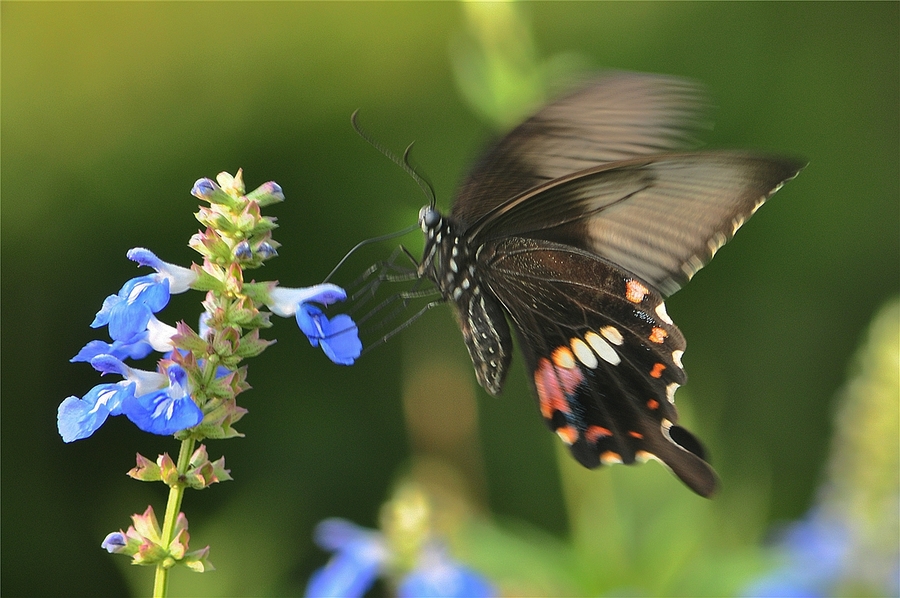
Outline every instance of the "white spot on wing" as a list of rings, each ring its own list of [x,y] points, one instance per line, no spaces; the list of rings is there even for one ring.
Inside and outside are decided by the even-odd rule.
[[[683,369],[682,358],[684,351],[682,350],[674,350],[672,353],[672,357],[674,362],[678,367]]]
[[[597,367],[599,363],[596,355],[586,343],[579,338],[573,338],[571,341],[571,349],[579,361],[586,367],[590,369],[593,369]]]
[[[600,329],[600,334],[610,342],[616,345],[622,345],[624,340],[622,334],[613,326],[609,325],[604,327]]]
[[[592,332],[585,333],[585,339],[587,342],[600,358],[612,365],[617,365],[621,362],[621,358],[614,348],[596,333]]]
[[[664,303],[660,303],[656,308],[655,311],[658,317],[664,322],[670,325],[674,325],[674,323],[667,313],[666,308]]]
[[[680,386],[679,384],[673,382],[669,384],[666,388],[666,394],[667,398],[670,403],[674,404],[675,400],[675,393]]]

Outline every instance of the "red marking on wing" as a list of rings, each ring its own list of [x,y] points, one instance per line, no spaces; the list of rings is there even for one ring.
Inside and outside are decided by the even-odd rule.
[[[654,399],[651,399],[646,402],[648,408],[652,410],[656,410],[659,406],[659,402]]]
[[[570,411],[567,395],[572,395],[579,384],[583,382],[583,375],[579,368],[569,369],[556,367],[546,358],[541,358],[535,371],[534,376],[535,384],[540,404],[541,413],[545,419],[552,419],[554,411],[558,411],[569,415]]]
[[[662,374],[666,367],[663,363],[656,363],[653,367],[649,374],[652,378],[661,378]]]
[[[599,438],[613,436],[610,430],[606,428],[599,426],[589,426],[585,432],[585,437],[587,441],[592,443],[597,441]]]
[[[643,439],[644,435],[636,431],[629,431],[628,434],[633,437],[637,439]]]

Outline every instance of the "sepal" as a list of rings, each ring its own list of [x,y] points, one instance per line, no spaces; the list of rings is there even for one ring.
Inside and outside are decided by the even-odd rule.
[[[214,483],[231,480],[230,471],[224,468],[225,461],[223,456],[214,462],[209,460],[205,445],[201,445],[192,455],[190,463],[190,468],[185,474],[183,478],[185,484],[192,488],[197,490],[205,488]]]
[[[238,355],[241,359],[255,357],[262,353],[265,349],[276,342],[259,338],[259,329],[254,329],[242,337],[239,344],[236,349],[236,355]]]
[[[211,547],[207,546],[202,549],[195,551],[186,554],[182,562],[186,567],[195,572],[200,573],[215,570],[215,568],[208,559],[210,548]]]
[[[156,463],[150,460],[138,453],[136,456],[136,466],[127,473],[128,476],[138,480],[152,482],[162,480],[161,467]]]

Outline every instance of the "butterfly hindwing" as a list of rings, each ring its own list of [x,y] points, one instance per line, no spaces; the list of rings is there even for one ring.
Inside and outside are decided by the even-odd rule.
[[[540,411],[547,425],[568,445],[574,457],[587,468],[615,462],[630,463],[654,458],[663,462],[694,490],[707,497],[715,490],[716,476],[704,459],[700,442],[675,425],[678,418],[674,403],[675,390],[687,380],[680,360],[686,344],[681,333],[666,313],[662,296],[637,277],[586,252],[549,241],[511,237],[482,250],[475,268],[484,273],[480,283],[495,295],[510,316],[522,347]],[[677,429],[675,440],[669,432]]]

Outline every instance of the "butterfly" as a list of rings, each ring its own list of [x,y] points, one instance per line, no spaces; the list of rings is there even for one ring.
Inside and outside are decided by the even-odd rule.
[[[492,395],[500,394],[513,355],[512,331],[522,352],[541,416],[585,468],[658,459],[697,494],[709,497],[719,484],[700,441],[678,423],[674,392],[687,381],[682,362],[686,341],[666,311],[664,299],[681,288],[771,195],[805,166],[800,161],[745,152],[718,151],[690,152],[708,105],[701,85],[671,76],[612,72],[543,108],[511,131],[481,157],[463,183],[448,215],[440,214],[433,201],[418,213],[426,243],[416,276],[435,285],[443,301],[452,306],[481,387]]]

